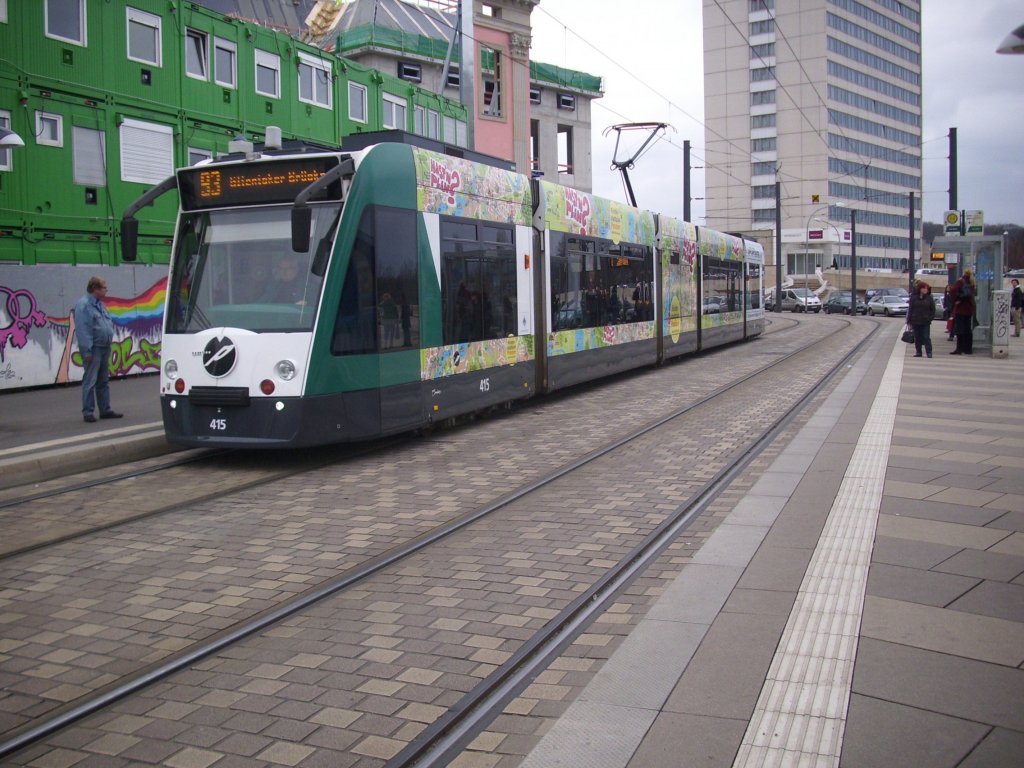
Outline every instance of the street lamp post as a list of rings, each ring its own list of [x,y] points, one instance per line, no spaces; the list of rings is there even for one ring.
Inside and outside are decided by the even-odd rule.
[[[851,311],[851,317],[855,317],[856,313],[856,275],[857,267],[856,244],[856,209],[851,208],[850,212],[851,218]]]

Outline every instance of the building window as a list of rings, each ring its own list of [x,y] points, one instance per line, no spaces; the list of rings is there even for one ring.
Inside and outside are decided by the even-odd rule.
[[[331,107],[332,102],[331,93],[331,68],[330,63],[300,52],[299,57],[299,101],[310,103],[327,108]]]
[[[8,17],[7,0],[0,0],[0,23],[7,23]]]
[[[455,141],[457,146],[462,147],[467,147],[467,125],[466,121],[456,120],[456,136]]]
[[[775,162],[768,162],[754,162],[751,166],[751,172],[752,176],[767,175],[775,175]]]
[[[445,115],[443,118],[443,137],[444,141],[451,143],[455,141],[455,121],[454,117]]]
[[[418,83],[422,81],[422,66],[417,63],[399,61],[397,65],[397,73],[399,78],[405,80]]]
[[[776,113],[770,113],[768,114],[751,116],[751,128],[754,129],[776,127]]]
[[[11,148],[0,148],[0,170],[8,171],[12,170],[11,152]],[[11,121],[11,115],[9,111],[4,110],[0,110],[0,128],[10,129]]]
[[[72,127],[73,183],[93,187],[106,187],[105,136],[102,131],[78,126]]]
[[[173,137],[172,127],[126,118],[120,127],[121,162],[121,180],[151,185],[160,183],[173,174],[174,170]]]
[[[573,156],[574,152],[573,141],[573,130],[571,126],[563,125],[558,125],[557,129],[558,157],[558,170],[560,175],[570,175],[574,173],[573,166],[574,161]]]
[[[161,63],[161,21],[160,17],[129,7],[127,11],[127,56],[130,60],[137,61],[159,67]]]
[[[41,145],[63,147],[62,117],[59,115],[36,111],[36,126],[35,130],[37,143]]]
[[[539,87],[530,87],[529,94],[529,100],[531,104],[536,104],[538,105],[542,103],[541,90]]]
[[[426,135],[425,119],[426,113],[425,107],[418,105],[414,105],[414,124],[413,131],[418,135]]]
[[[192,29],[186,29],[185,45],[186,63],[186,71],[188,76],[204,80],[208,80],[208,38],[206,34]]]
[[[774,183],[769,185],[756,185],[751,187],[752,198],[757,199],[775,199],[775,187]]]
[[[775,56],[775,43],[765,43],[751,46],[751,59],[761,59]]]
[[[280,59],[277,55],[261,50],[255,50],[255,89],[257,93],[276,98],[280,98]]]
[[[188,165],[192,166],[204,160],[212,159],[213,155],[210,150],[192,147],[188,147]]]
[[[576,107],[576,97],[572,94],[558,94],[558,108],[564,110],[575,111]]]
[[[756,91],[751,93],[751,105],[755,105],[774,104],[776,100],[776,94],[775,90],[767,90],[765,91]]]
[[[214,80],[217,84],[235,89],[237,82],[237,49],[235,43],[219,38],[214,38]]]
[[[752,82],[761,82],[770,81],[775,79],[775,67],[770,66],[752,69],[750,78]]]
[[[773,137],[768,138],[762,138],[752,139],[751,144],[751,152],[757,152],[772,151],[776,150],[777,139]]]
[[[445,86],[451,88],[460,88],[460,72],[458,67],[454,65],[451,65],[446,80]]]
[[[501,85],[503,64],[501,51],[481,46],[482,101],[482,114],[491,117],[499,117],[503,116],[502,101],[502,89]]]
[[[768,19],[764,20],[751,22],[749,24],[750,35],[766,34],[775,32],[775,24],[774,19]]]
[[[87,41],[86,28],[85,0],[45,0],[45,33],[47,37],[85,46]]]
[[[367,90],[366,86],[353,82],[349,82],[348,89],[348,96],[349,102],[348,113],[349,119],[362,123],[367,123]]]
[[[407,108],[406,101],[390,94],[383,93],[382,124],[384,128],[392,129],[407,130]]]
[[[440,131],[439,127],[440,115],[437,111],[432,110],[428,110],[427,119],[427,135],[429,138],[438,139],[440,138]]]
[[[764,10],[774,10],[774,0],[749,0],[749,12],[753,13]]]

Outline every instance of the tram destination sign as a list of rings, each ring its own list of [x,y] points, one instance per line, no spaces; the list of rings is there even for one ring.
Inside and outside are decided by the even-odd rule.
[[[338,158],[331,156],[274,159],[269,161],[225,164],[221,165],[213,164],[180,170],[178,174],[178,185],[183,210],[195,210],[246,205],[259,205],[289,203],[303,190],[338,164]],[[340,182],[333,182],[312,197],[311,201],[341,199]]]

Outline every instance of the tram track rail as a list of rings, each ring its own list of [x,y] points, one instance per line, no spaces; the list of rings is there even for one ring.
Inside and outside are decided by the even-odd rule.
[[[184,650],[58,710],[21,729],[0,744],[0,756],[11,754],[74,722],[156,682],[356,584],[505,507],[682,416],[712,402],[740,386],[827,341],[827,337],[808,344],[716,389],[699,399],[651,421],[622,436],[474,510],[376,556],[322,584],[286,600]],[[605,602],[607,597],[597,599],[603,589],[609,597],[621,588],[621,580],[629,575],[609,575],[567,609],[566,619],[556,622],[566,632],[587,622],[593,611],[581,613],[579,609]],[[499,676],[512,684],[510,689],[488,684],[472,702],[458,707],[459,712],[490,712],[524,680],[529,678],[531,666],[517,665],[513,675],[506,671]],[[732,468],[720,470],[688,507],[690,518],[714,498],[731,478],[750,462],[757,451],[750,447],[733,461]],[[643,545],[654,555],[645,556],[638,550],[625,559],[622,574],[635,573],[660,552],[685,523],[669,524],[664,522],[656,531],[660,542]],[[451,744],[464,744],[471,726],[439,722],[436,729],[441,738],[435,743],[449,744],[439,755],[450,755]],[[394,765],[434,765],[436,745],[430,744],[424,752],[419,746],[413,762],[398,762]],[[801,399],[800,408],[868,341],[864,340],[835,366],[817,387]],[[797,406],[763,433],[757,444],[769,442],[793,417]],[[562,648],[567,639],[524,645],[523,656],[542,659],[532,647]]]
[[[53,486],[19,495],[20,487],[10,489],[16,494],[4,499],[0,493],[0,528],[5,528],[9,534],[0,541],[0,562],[48,547],[67,543],[77,539],[180,510],[191,505],[212,502],[230,495],[272,484],[286,478],[325,467],[368,451],[385,450],[404,438],[392,438],[361,447],[346,446],[322,449],[321,453],[330,453],[330,458],[290,470],[269,473],[261,477],[238,482],[230,481],[227,486],[211,492],[165,503],[157,503],[151,508],[126,514],[109,512],[121,508],[116,503],[107,507],[110,519],[100,522],[86,522],[76,525],[64,518],[64,523],[74,528],[50,536],[36,527],[27,541],[15,533],[14,518],[31,518],[35,515],[34,503],[72,497],[76,494],[107,494],[120,484],[129,483],[163,472],[240,455],[238,450],[215,449],[190,451],[186,456],[169,457],[156,463],[124,470],[112,467],[112,473],[86,480],[78,479],[82,475],[74,475],[34,484]],[[778,318],[772,315],[772,319],[784,319],[790,322],[766,330],[766,334],[790,331],[798,325],[796,318]]]

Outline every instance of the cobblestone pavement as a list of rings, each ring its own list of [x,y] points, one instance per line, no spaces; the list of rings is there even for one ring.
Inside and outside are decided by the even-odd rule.
[[[18,756],[16,765],[122,765],[141,761],[180,765],[284,764],[380,765],[508,656],[679,504],[873,326],[862,320],[815,356],[779,373],[774,382],[744,385],[712,409],[687,416],[492,516],[350,591],[197,665]],[[0,702],[4,731],[222,629],[578,457],[632,428],[847,323],[816,317],[785,333],[537,402],[504,418],[494,418],[247,492],[12,560],[0,568],[0,675],[6,695]],[[768,456],[751,466],[743,478],[549,670],[459,759],[467,765],[513,765],[543,727],[545,715],[559,712],[728,508]]]
[[[266,481],[309,463],[310,459],[280,454],[233,453],[200,459],[201,465],[192,463],[162,468],[170,462],[166,455],[135,462],[129,467],[119,465],[73,476],[0,491],[0,503],[48,493],[57,494],[0,509],[0,528],[4,533],[0,546],[0,557],[32,547],[39,547],[77,535],[85,534],[175,506],[194,503],[212,494],[224,494]],[[139,471],[158,470],[162,475],[146,474],[130,478],[116,479],[128,470]],[[117,487],[102,485],[61,492],[76,485],[103,483],[114,481]],[[196,471],[202,471],[202,482],[196,482]],[[199,456],[203,453],[197,450],[187,454]]]

